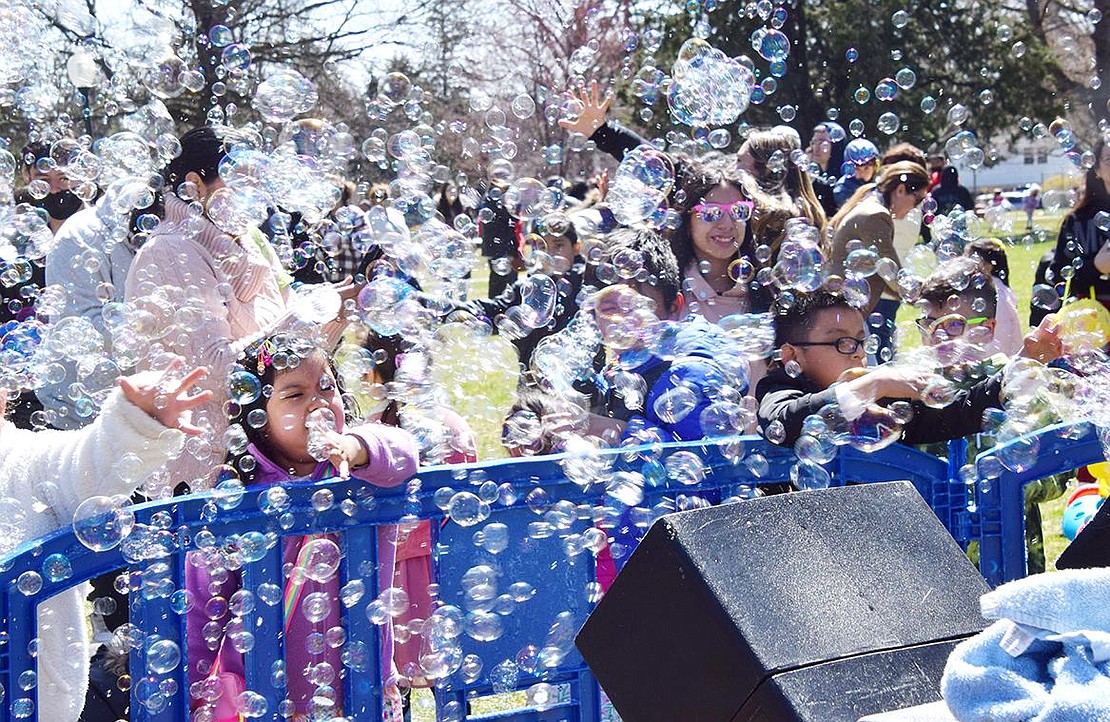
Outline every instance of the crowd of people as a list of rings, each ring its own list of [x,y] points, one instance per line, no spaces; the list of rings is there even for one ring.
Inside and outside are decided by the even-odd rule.
[[[666,152],[607,117],[611,99],[594,84],[572,92],[582,111],[559,124],[621,165],[591,179],[521,179],[497,172],[476,185],[400,177],[373,187],[331,174],[327,203],[275,205],[251,172],[265,152],[295,168],[323,166],[325,121],[297,120],[271,148],[251,133],[212,124],[182,133],[155,179],[120,174],[90,194],[67,172],[74,139],[40,137],[20,151],[22,181],[3,220],[19,243],[0,269],[8,418],[3,427],[2,497],[15,499],[27,511],[22,540],[71,522],[85,498],[140,493],[155,499],[214,486],[265,487],[297,480],[357,477],[382,488],[403,484],[421,465],[465,463],[479,458],[468,400],[445,391],[435,372],[443,327],[456,326],[478,342],[499,334],[517,350],[519,385],[500,427],[504,454],[526,456],[621,445],[759,434],[798,453],[794,489],[828,485],[822,466],[845,443],[869,451],[896,442],[926,444],[1029,425],[1023,380],[1087,373],[1102,345],[1045,315],[1027,332],[1009,283],[1005,246],[975,235],[971,200],[954,167],[932,168],[926,152],[904,142],[885,150],[827,120],[804,138],[789,125],[750,131],[737,152]],[[323,641],[339,624],[339,575],[304,575],[304,568],[339,555],[336,538],[318,535],[283,540],[288,600],[288,717],[312,719],[342,714],[342,645]],[[242,587],[240,551],[212,545],[188,554],[188,680],[197,720],[235,719],[244,692],[242,610],[210,600],[234,600]],[[382,679],[390,719],[403,717],[405,689],[429,684],[443,671],[424,668],[420,631],[435,612],[431,525],[425,522],[382,530],[380,591],[404,590],[381,622],[388,664]],[[1034,297],[1040,311],[1055,311],[1071,297],[1110,305],[1110,151],[1103,138],[1042,277],[1052,297]],[[64,722],[82,714],[90,661],[66,649],[89,642],[77,593],[55,600],[54,621],[40,639],[39,715]],[[612,520],[596,549],[599,581],[606,586],[644,532],[633,495],[603,495]],[[636,223],[622,222],[628,186],[611,198],[608,180],[637,172],[625,159],[647,153],[666,169],[662,200]],[[122,607],[109,578],[96,583],[93,630],[108,641]],[[84,719],[118,719],[120,701],[94,687]],[[908,306],[917,318],[913,341],[896,322]],[[1036,554],[1039,524],[1030,524],[1031,568],[1045,568]],[[312,599],[337,600],[318,615],[300,611]],[[476,295],[470,276],[484,266],[490,278]],[[111,643],[93,663],[111,668]],[[995,408],[1011,418],[984,429]]]

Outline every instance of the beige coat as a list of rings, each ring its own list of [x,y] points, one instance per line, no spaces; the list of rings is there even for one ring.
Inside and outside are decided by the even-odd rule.
[[[828,273],[843,276],[848,243],[856,238],[862,241],[864,247],[874,247],[880,258],[888,258],[899,262],[894,246],[894,223],[890,212],[881,202],[881,197],[875,192],[866,197],[846,215],[832,232],[831,251],[827,259]],[[868,278],[871,290],[869,303],[863,310],[865,317],[874,308],[885,290],[896,297],[900,296],[898,288],[885,282],[877,273]]]

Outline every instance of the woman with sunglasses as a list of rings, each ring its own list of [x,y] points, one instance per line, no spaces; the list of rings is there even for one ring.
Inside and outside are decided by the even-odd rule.
[[[685,180],[675,197],[684,199],[679,206],[682,220],[669,239],[683,276],[683,290],[689,308],[714,323],[731,314],[767,311],[771,300],[768,292],[753,282],[762,257],[764,263],[772,262],[780,241],[786,219],[794,215],[784,205],[745,184],[727,168],[726,162],[706,162],[687,161]]]
[[[877,182],[861,186],[829,223],[831,239],[826,247],[827,273],[845,277],[844,294],[859,305],[867,318],[869,327],[879,339],[879,348],[876,355],[880,363],[891,359],[894,322],[900,302],[900,291],[894,280],[903,256],[916,243],[920,226],[910,216],[928,193],[929,175],[924,167],[912,161],[901,161],[882,167]],[[873,248],[878,258],[860,252]]]

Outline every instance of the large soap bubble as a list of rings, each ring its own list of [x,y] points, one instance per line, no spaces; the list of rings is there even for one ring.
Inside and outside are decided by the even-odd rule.
[[[674,184],[674,168],[667,156],[646,144],[629,151],[621,162],[610,185],[607,199],[615,217],[622,224],[631,224],[641,222],[651,216],[666,199]]]
[[[297,115],[310,111],[317,104],[318,94],[315,84],[296,71],[288,68],[280,68],[270,73],[257,89],[252,103],[254,108],[269,122],[283,123],[291,120]]]
[[[82,544],[94,551],[104,551],[118,546],[130,533],[135,523],[135,517],[129,506],[129,500],[126,496],[120,495],[115,497],[101,496],[91,497],[80,504],[74,514],[73,522],[75,535]]]
[[[692,126],[717,126],[732,124],[748,107],[755,82],[754,76],[750,70],[703,40],[692,38],[683,44],[672,70],[672,83],[667,98],[672,117],[677,122]],[[767,45],[775,44],[771,38]]]

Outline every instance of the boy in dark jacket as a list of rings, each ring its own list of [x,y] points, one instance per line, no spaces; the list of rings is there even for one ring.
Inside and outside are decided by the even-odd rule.
[[[1001,371],[957,392],[945,405],[938,407],[937,391],[946,385],[932,370],[888,364],[867,370],[865,363],[866,332],[862,313],[837,294],[820,291],[796,296],[789,305],[778,301],[772,311],[776,327],[776,343],[780,359],[757,386],[758,420],[767,438],[776,444],[793,445],[803,433],[803,421],[830,405],[838,404],[840,415],[851,420],[876,411],[875,404],[885,400],[908,400],[913,415],[901,425],[901,441],[911,444],[931,443],[964,437],[981,431],[983,411],[1000,405],[999,395],[1003,377]],[[1050,319],[1026,336],[1022,355],[1046,364],[1060,355],[1062,348],[1055,325]],[[898,421],[880,411],[878,416],[896,426]],[[940,308],[928,308],[926,319],[942,312]]]

